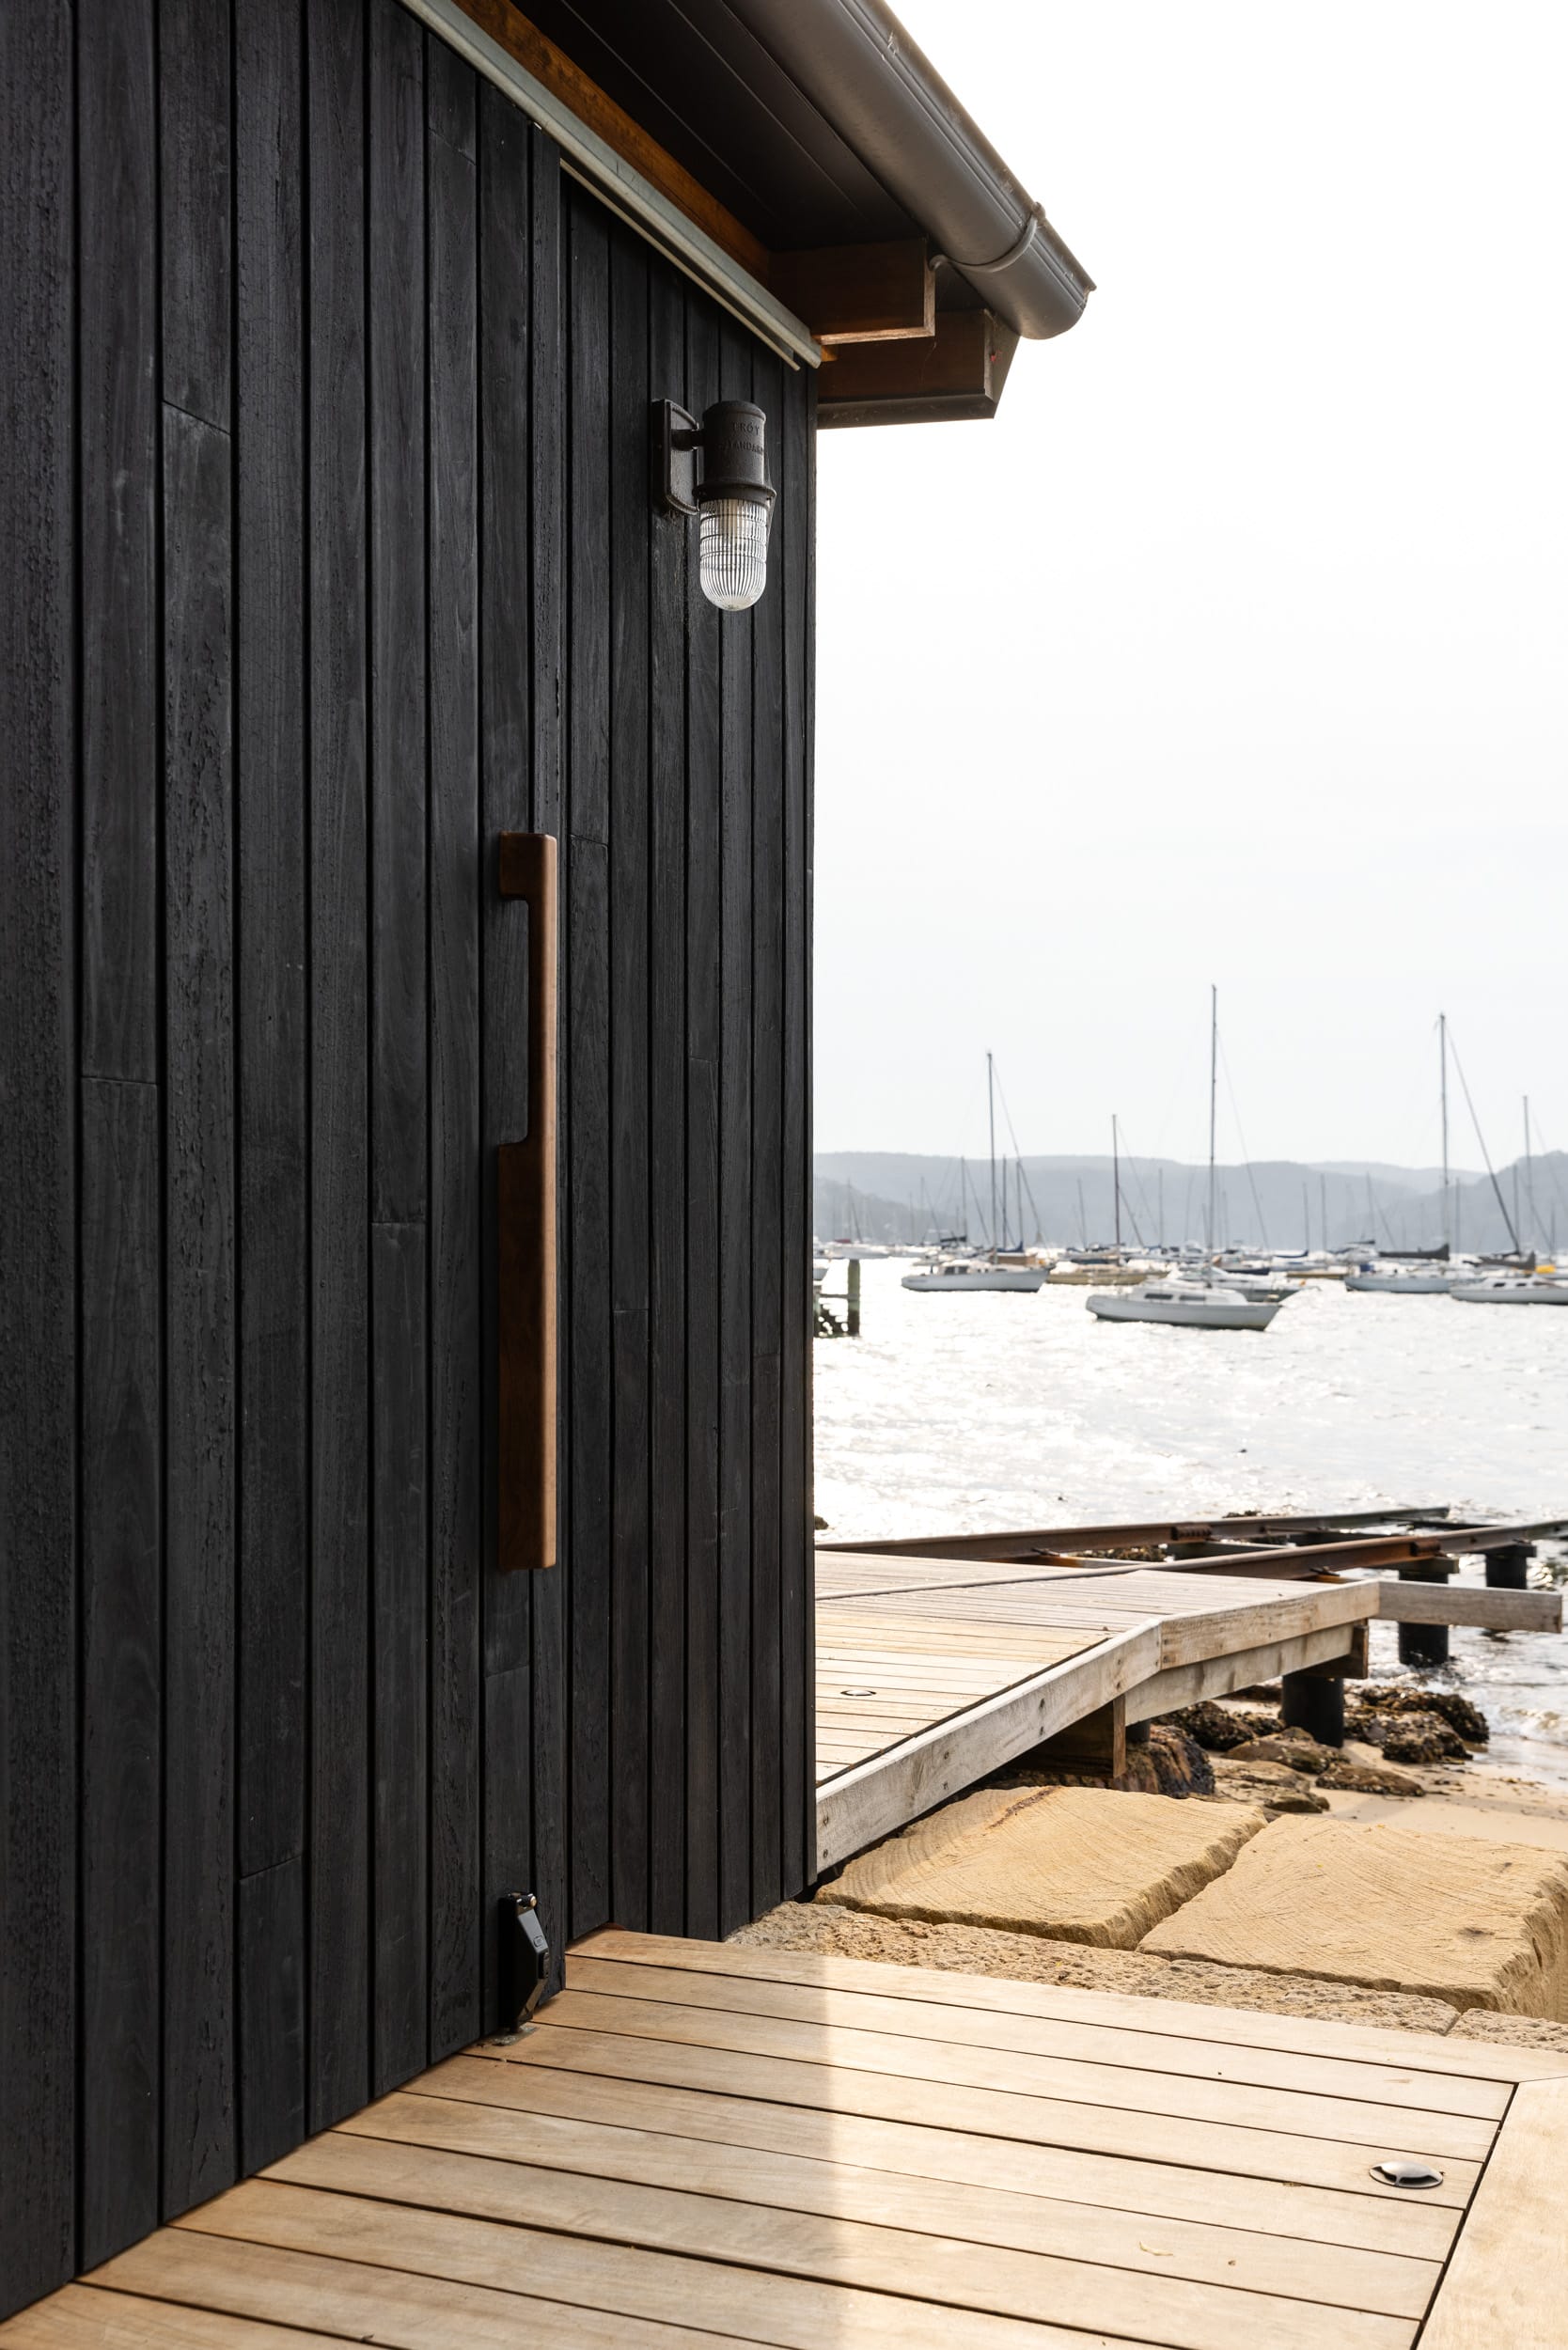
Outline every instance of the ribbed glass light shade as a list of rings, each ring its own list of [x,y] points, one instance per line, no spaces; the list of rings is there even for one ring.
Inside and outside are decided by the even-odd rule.
[[[765,586],[771,505],[758,498],[720,497],[701,503],[699,534],[699,580],[704,596],[721,610],[746,610],[760,600]]]

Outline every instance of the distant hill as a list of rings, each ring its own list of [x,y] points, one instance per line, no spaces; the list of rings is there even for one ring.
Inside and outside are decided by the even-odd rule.
[[[1369,1240],[1384,1249],[1434,1246],[1443,1238],[1443,1204],[1438,1172],[1371,1163],[1261,1162],[1216,1167],[1216,1240],[1241,1246],[1340,1246]],[[980,1245],[991,1239],[990,1177],[986,1162],[875,1152],[821,1152],[815,1160],[814,1225],[820,1239],[917,1240],[966,1231]],[[1115,1235],[1115,1198],[1111,1159],[1102,1156],[1025,1157],[1021,1183],[1011,1162],[998,1183],[996,1220],[1006,1239],[1070,1246],[1106,1243]],[[1568,1246],[1568,1152],[1537,1156],[1528,1176],[1522,1161],[1497,1170],[1497,1192],[1485,1174],[1456,1173],[1451,1195],[1456,1246],[1491,1251],[1511,1246],[1505,1206],[1524,1246],[1554,1252],[1559,1235]],[[1126,1243],[1204,1242],[1207,1167],[1176,1161],[1124,1158],[1121,1163],[1121,1233]]]

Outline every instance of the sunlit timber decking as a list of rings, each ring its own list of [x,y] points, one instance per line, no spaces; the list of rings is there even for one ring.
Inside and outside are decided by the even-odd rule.
[[[1568,2059],[1509,2046],[766,1950],[607,1932],[569,1956],[566,1987],[525,2037],[449,2059],[0,2327],[0,2350],[316,2350],[349,2340],[418,2350],[508,2350],[537,2340],[579,2350],[713,2350],[717,2342],[826,2350],[1454,2350],[1560,2341],[1564,2249],[1560,2180],[1568,2155]],[[1384,2185],[1375,2165],[1414,2155],[1441,2176],[1422,2192]]]

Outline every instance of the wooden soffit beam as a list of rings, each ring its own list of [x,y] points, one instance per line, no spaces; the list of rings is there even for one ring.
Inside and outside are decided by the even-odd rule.
[[[1018,336],[988,311],[968,310],[939,313],[929,338],[849,343],[833,352],[818,376],[818,423],[823,429],[912,422],[986,419],[995,415]]]
[[[806,322],[820,341],[829,347],[932,337],[935,329],[935,280],[925,238],[773,254],[770,279],[773,291]]]

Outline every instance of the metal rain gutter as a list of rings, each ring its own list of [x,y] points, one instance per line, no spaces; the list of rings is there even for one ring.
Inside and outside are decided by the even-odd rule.
[[[803,322],[475,23],[458,0],[403,0],[406,7],[506,95],[561,148],[566,168],[792,365],[820,366],[822,350]]]
[[[1071,328],[1081,315],[1094,284],[882,0],[727,0],[731,12],[764,47],[997,316],[1027,339],[1049,338]]]

